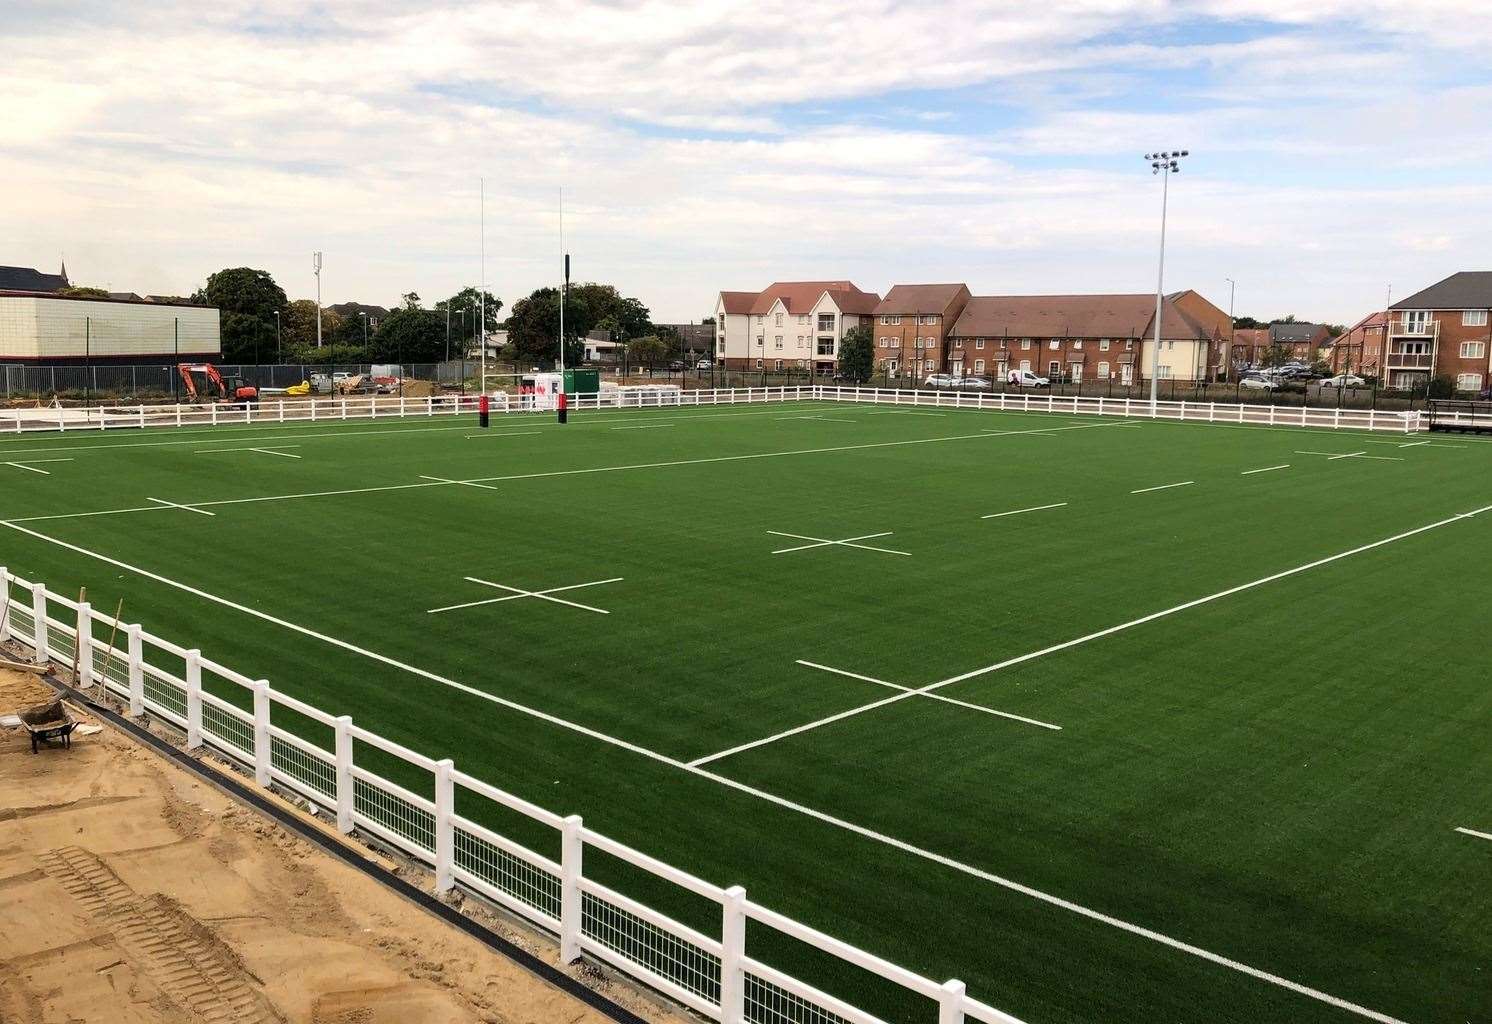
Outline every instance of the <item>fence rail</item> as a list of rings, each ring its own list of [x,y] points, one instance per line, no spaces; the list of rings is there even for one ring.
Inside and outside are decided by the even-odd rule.
[[[437,894],[459,885],[556,935],[564,963],[589,956],[723,1024],[882,1024],[872,1013],[747,955],[746,920],[751,920],[928,999],[927,1024],[959,1024],[967,1018],[990,1024],[1021,1024],[1020,1020],[968,996],[961,981],[935,982],[749,900],[741,887],[722,888],[585,827],[580,815],[561,816],[456,770],[452,759],[433,759],[295,699],[186,648],[0,568],[0,638],[29,646],[37,663],[57,659],[77,666],[77,686],[100,685],[139,715],[149,712],[185,730],[187,749],[211,748],[251,772],[260,787],[277,786],[333,811],[344,834],[360,829],[432,868]],[[719,906],[719,937],[688,926],[584,874],[588,847]],[[556,832],[560,857],[554,860],[455,812],[456,787]],[[355,761],[359,744],[398,761],[411,776],[428,779],[433,799],[394,783]],[[313,743],[275,721],[279,708],[331,729],[331,750]],[[204,672],[223,692],[204,690]],[[103,637],[124,638],[119,646],[105,647]],[[160,666],[182,662],[180,674]]]
[[[671,386],[608,389],[596,394],[571,396],[572,410],[667,408],[813,400],[943,409],[1034,412],[1266,426],[1290,426],[1411,433],[1425,428],[1425,414],[1417,409],[1408,411],[1177,401],[1150,402],[1146,399],[1069,396],[1033,391],[985,394],[975,392],[862,388],[818,385],[685,391]],[[420,398],[375,396],[225,404],[23,409],[0,412],[0,431],[11,433],[284,423],[308,423],[387,418],[429,418],[476,412],[479,400],[477,395],[451,395]],[[497,393],[490,397],[493,414],[531,413],[552,409],[552,397]],[[1453,423],[1454,414],[1442,418]]]

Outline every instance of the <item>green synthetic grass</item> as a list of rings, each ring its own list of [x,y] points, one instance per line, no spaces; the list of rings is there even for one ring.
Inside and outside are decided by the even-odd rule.
[[[946,410],[932,417],[872,406],[806,403],[578,415],[563,429],[546,417],[498,417],[484,433],[469,418],[61,435],[0,440],[0,461],[55,458],[48,477],[1,465],[0,519],[367,488],[403,488],[208,506],[212,518],[177,509],[38,520],[17,525],[658,753],[660,761],[433,682],[14,529],[0,530],[0,564],[65,594],[87,584],[92,602],[167,638],[558,812],[583,814],[591,827],[934,978],[960,977],[972,995],[1029,1021],[1350,1021],[1362,1016],[1079,912],[1081,907],[1411,1024],[1492,1020],[1492,843],[1453,830],[1492,831],[1492,690],[1487,680],[1492,513],[1467,518],[935,691],[940,695],[1061,726],[1056,732],[916,695],[708,763],[696,774],[685,763],[897,695],[894,689],[798,665],[799,658],[908,687],[933,684],[1492,504],[1492,445],[1465,438],[1419,438]],[[755,926],[751,953],[894,1020],[932,1020],[936,1009]],[[712,935],[718,910],[596,855],[586,869]],[[553,595],[609,611],[607,616],[528,597],[434,615],[426,609],[502,596],[466,575],[535,591],[621,576],[621,581]],[[911,553],[909,558],[836,545],[771,556],[800,542],[768,530],[834,540],[891,531],[862,543]],[[492,823],[553,856],[553,836],[496,814]],[[429,785],[359,748],[358,759],[423,793]],[[302,459],[201,450],[281,444]],[[430,483],[421,476],[489,480],[485,488]],[[1066,506],[991,520],[982,515],[1058,503]],[[1380,456],[1332,460],[1300,451]]]

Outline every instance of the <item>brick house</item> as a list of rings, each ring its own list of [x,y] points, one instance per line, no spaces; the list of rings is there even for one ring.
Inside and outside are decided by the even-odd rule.
[[[1381,362],[1385,387],[1408,388],[1425,385],[1433,377],[1448,377],[1459,392],[1481,392],[1492,378],[1490,323],[1492,319],[1492,271],[1459,272],[1389,307]]]
[[[854,327],[869,323],[880,296],[865,292],[846,279],[838,281],[775,282],[762,292],[720,292],[715,309],[715,352],[717,361],[729,369],[790,370],[811,369],[818,374],[833,371],[844,335]]]
[[[1329,360],[1334,374],[1348,372],[1366,377],[1379,375],[1384,346],[1388,319],[1385,312],[1380,311],[1369,314],[1331,342]]]
[[[894,285],[873,311],[874,370],[893,378],[905,376],[915,380],[952,369],[948,356],[947,336],[971,296],[966,284],[938,284]]]
[[[968,374],[1004,379],[1010,371],[1025,369],[1050,379],[1075,382],[1112,380],[1131,385],[1145,378],[1153,350],[1154,294],[1109,295],[971,296],[951,332],[948,360]],[[1175,296],[1166,296],[1162,309],[1160,377],[1187,380],[1205,379],[1212,345],[1227,337],[1221,324],[1204,325],[1182,308]]]
[[[1281,347],[1287,359],[1314,364],[1330,348],[1331,338],[1329,329],[1323,324],[1279,321],[1271,323],[1267,328],[1235,330],[1232,346],[1234,366],[1260,366],[1266,353],[1276,346]]]

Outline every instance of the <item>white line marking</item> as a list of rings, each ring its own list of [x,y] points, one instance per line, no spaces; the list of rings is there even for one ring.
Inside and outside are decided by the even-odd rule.
[[[156,503],[161,507],[178,509],[190,511],[205,516],[214,516],[217,514],[189,505],[176,503],[153,497],[147,497],[147,500]]]
[[[432,614],[498,603],[524,597],[533,597],[601,614],[610,614],[606,610],[549,596],[553,594],[577,589],[623,581],[620,577],[552,588],[540,591],[530,591],[474,577],[466,576],[467,581],[497,589],[512,591],[506,596],[463,603],[428,610],[427,614]]]
[[[853,542],[894,535],[891,531],[853,537],[840,540],[831,540],[770,530],[768,534],[795,539],[813,541],[813,543],[771,551],[772,555],[801,551],[819,547],[835,545],[910,557],[910,553],[861,544]]]
[[[198,450],[193,454],[210,454],[240,452],[251,452],[267,454],[281,454],[281,452],[270,449],[276,449],[299,448],[303,446],[296,444],[289,445],[278,445],[262,447],[247,447],[220,449]],[[285,456],[298,458],[300,456]]]
[[[446,484],[451,484],[496,491],[500,491],[502,489],[493,485],[426,475],[421,475],[419,479]]]
[[[1120,422],[1098,422],[1059,427],[952,435],[930,438],[863,443],[810,449],[792,450],[647,463],[526,473],[458,480],[456,484],[498,482],[719,463],[805,455],[823,454],[1004,436],[1011,436],[1126,425]],[[372,493],[449,485],[433,482],[388,485],[195,502],[199,506],[214,506]],[[122,508],[100,511],[17,518],[0,522],[19,523],[107,514],[116,514],[146,510],[138,508]]]
[[[466,439],[471,439],[487,437],[523,436],[543,433],[543,431],[532,431],[488,432],[476,434],[468,434],[464,435]]]
[[[1465,444],[1445,444],[1428,441],[1421,441],[1406,443],[1401,443],[1396,441],[1379,439],[1360,439],[1362,443],[1386,444],[1401,448],[1424,446],[1439,448],[1458,449],[1464,449],[1469,446]]]
[[[1194,481],[1184,481],[1174,483],[1139,489],[1130,491],[1131,494],[1138,494],[1191,485],[1195,483]]]
[[[1060,726],[988,707],[932,693],[919,694],[926,697],[958,706],[1056,731],[1063,731]],[[798,659],[797,664],[823,671],[879,685],[904,692],[914,692],[915,688],[805,660]],[[696,764],[701,762],[690,762]]]
[[[677,759],[642,746],[439,675],[237,603],[133,565],[11,523],[0,523],[14,530],[142,576],[388,666],[677,769],[924,860],[1198,958],[1382,1024],[1401,1024],[1405,1022],[1340,998],[1098,911],[952,858],[699,767],[693,767]],[[1492,509],[1488,506],[1412,532],[1420,532]]]
[[[912,415],[930,417],[942,417],[946,415],[945,413],[910,410],[885,410],[866,413],[869,415]]]
[[[268,448],[255,448],[250,451],[258,453],[294,459],[302,459],[302,456]],[[291,447],[300,447],[298,446],[288,446]]]
[[[1331,453],[1312,451],[1301,451],[1297,450],[1295,454],[1300,454],[1326,457],[1328,461],[1333,461],[1350,458],[1363,458],[1381,461],[1404,461],[1398,457],[1371,456],[1364,451],[1344,453]]]
[[[1005,669],[1121,632],[1361,553],[1399,541],[1492,510],[1492,504],[1467,513],[1457,514],[1430,524],[1363,545],[1277,573],[1054,645],[951,677],[919,688],[829,716],[735,748],[733,752],[741,752],[850,718],[917,695],[924,695],[941,688]]]
[[[34,464],[42,464],[75,461],[71,458],[54,458],[50,459],[31,459],[6,462],[2,464],[42,475],[51,475],[49,471],[34,468]]]
[[[1244,471],[1239,475],[1249,475],[1274,471],[1290,468],[1290,464],[1282,464],[1280,465],[1266,467]]]
[[[1402,448],[1408,448],[1429,445],[1431,442],[1427,441],[1421,441],[1405,443],[1402,443],[1396,446]]]
[[[980,519],[990,519],[1043,510],[1058,508],[1068,506],[1067,502],[1058,503],[1014,510],[981,516]]]
[[[672,427],[678,425],[674,423],[657,423],[655,424],[648,424],[628,425],[611,427],[608,429],[615,430],[652,429],[666,427]]]
[[[1455,832],[1481,839],[1492,841],[1492,834],[1482,832],[1462,827],[1456,827]]]

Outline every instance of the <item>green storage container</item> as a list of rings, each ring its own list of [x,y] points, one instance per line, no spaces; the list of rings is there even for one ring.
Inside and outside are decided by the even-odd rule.
[[[567,395],[584,394],[594,394],[599,391],[600,383],[600,371],[596,369],[566,369],[564,373],[563,390]]]

